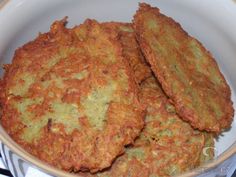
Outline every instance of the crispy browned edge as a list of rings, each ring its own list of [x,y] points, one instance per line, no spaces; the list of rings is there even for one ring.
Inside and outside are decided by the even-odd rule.
[[[108,38],[109,38],[111,42],[115,47],[119,49],[118,51],[117,49],[117,56],[120,57],[124,65],[129,82],[129,85],[132,90],[134,94],[138,96],[138,87],[135,81],[133,71],[129,66],[128,61],[123,57],[122,52],[122,48],[120,44],[116,35],[115,36],[113,31],[110,35],[106,30],[107,39]],[[9,65],[6,65],[5,69],[6,71],[4,75],[3,79],[4,80],[0,79],[0,110],[1,112],[1,107],[7,100],[8,94],[7,96],[5,88],[5,84],[7,81],[8,77],[12,77],[8,74],[9,68],[12,64]],[[87,171],[87,168],[92,171],[90,172],[95,172],[103,169],[109,167],[114,159],[118,156],[123,153],[124,149],[124,147],[122,147],[119,152],[114,157],[110,159],[109,166],[104,166],[102,162],[101,164],[95,167],[92,167],[92,165],[86,168]],[[145,111],[144,106],[140,103],[138,98],[136,97],[135,101],[134,99],[134,104],[140,109],[136,111],[141,114],[140,115],[140,119],[142,116],[142,121],[145,115]],[[138,134],[138,132],[135,136],[135,137],[131,137],[126,140],[123,141],[125,142],[122,142],[124,146],[130,144],[132,144],[134,140]],[[90,24],[97,23],[95,20],[88,19],[84,22],[90,25]],[[66,17],[62,20],[57,22],[60,23],[63,27],[66,23]],[[22,48],[23,48],[28,45],[33,45],[34,40],[26,44],[21,47]],[[143,127],[143,122],[140,122],[140,126],[139,130],[140,132]],[[105,31],[102,26],[103,25],[99,24],[100,27]],[[81,168],[81,169],[83,170],[82,166]]]
[[[57,169],[49,165],[42,163],[37,159],[33,156],[23,151],[24,150],[20,147],[7,136],[6,131],[5,133],[1,127],[0,132],[1,130],[0,139],[0,140],[11,149],[12,152],[18,154],[20,157],[21,158],[37,166],[42,169],[43,169],[44,172],[57,176],[75,177],[78,175],[74,174],[71,174]],[[225,152],[218,158],[214,161],[212,163],[208,163],[203,166],[202,168],[203,168],[207,171],[212,170],[218,165],[219,165],[236,153],[236,144],[233,144],[231,148],[230,148]],[[185,173],[182,175],[178,175],[178,177],[192,177],[198,175],[203,171],[201,170],[203,169],[199,168],[186,173]],[[1,83],[0,85],[1,87]],[[0,91],[1,93],[1,89]]]
[[[224,82],[224,83],[227,87],[224,91],[225,96],[228,101],[229,105],[227,110],[225,113],[224,117],[220,120],[218,125],[212,129],[203,126],[199,126],[194,115],[189,113],[189,111],[182,106],[177,100],[175,95],[172,94],[170,87],[166,83],[164,77],[163,77],[161,72],[151,63],[157,59],[148,45],[143,38],[141,29],[140,25],[137,21],[139,15],[144,12],[149,11],[158,16],[165,16],[167,19],[167,21],[175,26],[175,28],[186,35],[186,37],[190,37],[188,33],[182,29],[181,25],[173,20],[173,19],[164,15],[160,13],[160,9],[156,7],[152,7],[148,4],[144,3],[139,3],[139,8],[134,16],[133,22],[133,26],[135,30],[137,40],[141,48],[141,49],[146,48],[143,51],[146,60],[151,64],[151,68],[153,71],[155,75],[161,84],[163,89],[168,96],[170,97],[170,101],[174,104],[178,113],[182,119],[189,122],[193,127],[198,129],[200,130],[204,130],[218,134],[219,134],[224,130],[230,128],[231,124],[232,123],[234,114],[233,103],[231,99],[231,93],[230,88],[227,83],[223,75],[220,71],[216,61],[214,59],[211,53],[205,49],[201,43],[193,37],[190,38],[194,39],[200,46],[202,51],[206,52],[208,54],[209,58],[215,67],[217,67],[219,73]]]
[[[105,22],[101,24],[108,30],[112,30],[116,31],[117,35],[117,37],[122,47],[122,52],[124,57],[128,62],[133,71],[134,77],[137,84],[139,84],[146,79],[152,75],[150,67],[148,65],[147,61],[146,61],[135,36],[135,32],[128,32],[120,28],[124,27],[133,29],[132,23],[118,22],[110,21],[112,22]],[[127,46],[126,41],[127,43],[129,39],[130,41],[130,42]],[[128,46],[130,46],[133,45],[132,49]],[[124,49],[127,48],[128,50]]]

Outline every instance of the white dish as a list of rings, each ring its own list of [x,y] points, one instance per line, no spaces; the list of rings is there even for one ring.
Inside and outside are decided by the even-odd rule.
[[[56,0],[37,0],[33,1],[27,0],[9,0],[1,6],[0,15],[0,64],[6,63],[10,63],[16,48],[29,41],[34,39],[39,33],[48,31],[51,23],[56,20],[61,19],[65,16],[68,16],[68,26],[70,27],[76,24],[80,24],[87,18],[93,18],[99,21],[113,21],[130,22],[134,14],[138,7],[139,0],[134,0],[130,1],[124,0],[115,1],[107,0]],[[160,8],[162,12],[178,21],[187,32],[201,41],[204,45],[215,57],[231,88],[232,92],[232,100],[236,103],[236,98],[235,94],[236,88],[236,24],[236,2],[232,0],[206,0],[201,3],[197,0],[146,0],[147,3]],[[221,157],[223,152],[236,142],[236,120],[233,121],[231,129],[223,133],[216,142],[216,146],[215,151],[217,156]],[[232,156],[236,150],[227,155]],[[4,74],[2,68],[0,74]],[[233,149],[236,149],[236,145],[234,145]],[[1,127],[0,131],[3,132]],[[4,138],[2,141],[5,142]]]

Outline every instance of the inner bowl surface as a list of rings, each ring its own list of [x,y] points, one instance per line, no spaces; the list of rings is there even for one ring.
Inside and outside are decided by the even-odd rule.
[[[71,0],[63,1],[65,0],[37,0],[33,1],[27,0],[11,0],[7,1],[2,1],[0,13],[0,22],[1,26],[0,31],[0,64],[10,63],[16,49],[37,36],[39,32],[47,32],[52,22],[63,18],[68,15],[68,28],[79,24],[88,18],[96,19],[101,22],[106,21],[111,21],[130,22],[134,13],[137,9],[139,0],[126,1],[126,0],[115,1],[103,0],[81,0],[77,1]],[[201,41],[204,45],[215,57],[231,88],[233,103],[236,99],[235,95],[236,85],[236,32],[236,25],[235,21],[236,15],[236,3],[232,0],[226,0],[223,2],[220,0],[206,0],[203,4],[196,0],[146,0],[147,3],[159,7],[162,12],[178,21],[187,32]],[[221,135],[216,141],[215,153],[217,157],[215,160],[196,170],[185,174],[185,176],[189,176],[203,172],[202,169],[206,171],[217,166],[224,161],[232,156],[236,153],[236,120],[233,121],[232,127]],[[0,138],[2,142],[10,148],[13,152],[17,154],[25,160],[41,168],[50,174],[61,176],[71,176],[73,175],[61,171],[47,165],[38,160],[22,150],[17,144],[13,142],[0,126]],[[1,67],[0,71],[1,77],[3,74],[3,70]]]

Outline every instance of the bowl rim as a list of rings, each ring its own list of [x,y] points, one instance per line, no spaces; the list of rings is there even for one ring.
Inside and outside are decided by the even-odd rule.
[[[50,175],[53,175],[67,177],[78,177],[78,174],[75,174],[64,171],[56,168],[40,160],[27,152],[14,141],[12,139],[6,132],[2,126],[0,124],[0,143],[2,143],[8,147],[10,151],[14,153],[31,166],[40,170]],[[192,177],[198,175],[199,175],[204,172],[207,172],[211,170],[216,168],[225,161],[236,154],[236,140],[231,146],[227,148],[224,152],[214,159],[196,168],[184,173],[178,175],[175,177]],[[9,0],[2,0],[0,3],[0,10],[1,10],[11,1]],[[232,1],[236,2],[236,0]]]

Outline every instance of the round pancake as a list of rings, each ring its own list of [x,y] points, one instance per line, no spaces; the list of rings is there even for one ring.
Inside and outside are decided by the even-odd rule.
[[[133,142],[143,127],[143,119],[144,113],[143,108],[139,102],[137,87],[133,77],[133,74],[127,62],[122,55],[122,49],[116,37],[112,31],[108,31],[94,20],[88,20],[82,25],[69,29],[65,28],[66,19],[54,22],[49,33],[41,34],[33,41],[28,43],[16,51],[12,64],[5,66],[6,72],[1,83],[3,92],[1,95],[2,114],[1,123],[10,136],[26,150],[44,161],[59,168],[69,171],[78,171],[78,170],[95,172],[110,166],[113,160],[124,151],[124,146]]]
[[[171,105],[154,77],[150,77],[141,84],[140,100],[141,98],[142,103],[147,105],[147,114],[145,120],[145,126],[140,135],[136,140],[133,146],[126,148],[125,154],[117,158],[112,167],[100,173],[94,174],[84,173],[80,173],[81,176],[88,177],[88,176],[109,177],[117,176],[122,177],[156,177],[171,176],[179,174],[194,168],[200,164],[202,152],[204,147],[207,146],[206,141],[205,133],[203,133],[193,129],[190,125],[179,118],[175,111],[175,108]],[[213,156],[211,155],[208,160]]]
[[[232,105],[230,89],[216,62],[211,54],[203,47],[201,43],[186,33],[179,24],[172,19],[160,13],[158,8],[152,7],[142,2],[139,9],[134,17],[134,27],[136,35],[142,50],[153,71],[161,84],[163,89],[174,105],[178,114],[185,120],[189,122],[193,127],[198,129],[216,133],[218,134],[224,130],[230,127],[233,119],[234,110]]]
[[[166,96],[161,89],[160,86],[154,77],[150,77],[141,83],[140,98],[142,103],[147,106],[147,113],[145,121],[145,126],[140,135],[136,140],[133,146],[126,148],[125,154],[124,154],[116,159],[111,168],[107,169],[95,174],[87,173],[78,173],[83,177],[111,177],[115,176],[124,177],[130,176],[131,177],[157,177],[170,176],[181,173],[198,166],[214,158],[214,143],[212,134],[200,132],[192,129],[192,127],[180,119],[175,112],[175,108],[170,104]],[[137,65],[141,67],[141,70],[149,70],[147,73],[151,74],[150,68],[142,61],[142,56],[132,54],[132,52],[138,53],[139,47],[136,41],[133,43],[127,43],[129,50],[123,49],[123,52],[127,51],[131,53],[125,56],[134,71]],[[123,28],[127,29],[128,24],[118,23],[112,22],[114,23],[105,23],[110,28],[115,27],[119,29]],[[123,33],[117,32],[125,38],[127,39],[132,35],[128,35],[133,32]],[[139,75],[136,75],[136,81],[140,79]],[[135,58],[126,56],[137,56]],[[131,63],[137,63],[134,65]]]

